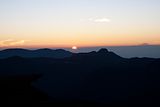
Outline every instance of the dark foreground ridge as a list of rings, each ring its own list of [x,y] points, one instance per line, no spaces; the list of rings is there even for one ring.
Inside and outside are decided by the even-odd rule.
[[[148,58],[132,58],[128,59],[121,57],[116,54],[105,49],[100,50],[87,53],[73,53],[68,57],[61,58],[47,57],[47,54],[42,55],[42,57],[23,57],[18,55],[6,58],[0,59],[0,89],[1,99],[8,102],[24,102],[24,104],[30,102],[39,104],[43,103],[46,106],[50,104],[54,106],[60,106],[87,107],[91,106],[102,107],[100,106],[109,107],[133,107],[152,106],[159,105],[160,97],[160,59]],[[51,51],[47,49],[43,49],[38,52],[46,51]],[[11,54],[9,49],[8,51],[8,54]],[[65,52],[67,51],[59,50],[61,51]]]

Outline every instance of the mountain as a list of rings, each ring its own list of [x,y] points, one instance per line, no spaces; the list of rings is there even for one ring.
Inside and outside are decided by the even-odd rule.
[[[82,60],[94,60],[98,61],[98,60],[102,61],[106,59],[107,60],[113,60],[122,59],[122,57],[121,57],[116,54],[112,52],[110,52],[106,49],[100,49],[100,50],[96,52],[97,51],[93,51],[88,53],[81,53],[73,54],[71,58],[77,58],[78,60],[78,58]]]
[[[89,106],[96,103],[98,107],[102,104],[109,107],[117,107],[121,106],[126,107],[132,107],[136,106],[138,107],[150,105],[148,106],[154,106],[154,104],[159,104],[160,98],[160,85],[159,87],[160,79],[160,59],[152,58],[125,58],[121,57],[113,52],[111,52],[106,49],[100,49],[99,51],[95,51],[87,53],[74,53],[69,57],[58,59],[46,57],[35,57],[29,58],[21,57],[17,56],[3,59],[0,59],[0,75],[2,76],[11,75],[9,76],[24,75],[39,74],[44,75],[36,81],[32,82],[32,86],[47,94],[53,98],[50,101],[54,104],[57,100],[60,104],[66,102],[65,106],[71,103],[75,103],[79,105],[88,103],[86,104]]]
[[[35,50],[19,49],[8,49],[0,51],[0,58],[6,58],[16,56],[32,58],[30,57],[34,58],[35,57],[43,57],[58,58],[62,58],[69,57],[73,54],[71,52],[61,49],[54,50],[50,49],[41,49]]]

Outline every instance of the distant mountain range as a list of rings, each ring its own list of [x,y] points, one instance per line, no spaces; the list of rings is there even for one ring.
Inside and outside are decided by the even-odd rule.
[[[38,57],[43,57],[58,58],[62,58],[69,57],[73,54],[71,52],[61,49],[54,50],[50,49],[41,49],[35,50],[19,49],[8,49],[0,51],[0,58],[6,58],[15,56],[26,57],[26,58],[29,57],[27,58],[31,57],[29,58],[33,57],[31,58]]]
[[[68,53],[64,55],[66,56],[56,58],[54,55],[54,57],[50,54],[48,55],[43,53],[41,57],[35,55],[39,55],[42,51],[49,52],[58,52],[54,50],[42,49],[43,50],[30,51],[29,52],[33,53],[34,57],[27,57],[12,53],[13,50],[5,50],[0,52],[0,53],[9,51],[7,52],[14,57],[9,57],[9,54],[6,58],[0,59],[0,75],[4,77],[10,75],[8,76],[25,75],[34,75],[32,74],[43,75],[36,81],[32,81],[32,86],[51,97],[50,102],[57,100],[61,103],[66,102],[71,102],[76,101],[76,103],[81,103],[81,101],[90,102],[97,102],[106,106],[111,107],[121,107],[119,106],[128,107],[132,107],[153,106],[153,104],[159,104],[160,98],[160,58],[124,58],[116,54],[105,49],[101,49],[98,51],[94,51],[86,53],[72,53],[67,51],[61,50],[61,52]],[[16,54],[19,51],[27,51],[29,50],[16,50]],[[26,90],[24,91],[31,92]],[[100,105],[96,106],[99,107]]]
[[[107,48],[109,50],[114,52],[122,57],[128,58],[137,57],[147,57],[156,58],[160,58],[160,45],[141,45],[137,46],[112,46],[96,47],[90,47],[80,48],[79,47],[78,52],[84,52],[97,51],[102,48]]]

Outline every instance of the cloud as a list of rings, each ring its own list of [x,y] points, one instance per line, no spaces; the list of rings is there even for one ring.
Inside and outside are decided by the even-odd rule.
[[[0,46],[2,47],[15,46],[23,45],[26,41],[27,40],[19,40],[7,39],[9,40],[4,40],[0,41]]]
[[[88,20],[96,23],[107,23],[111,22],[111,20],[107,18],[97,18],[93,19],[95,18],[91,18]]]

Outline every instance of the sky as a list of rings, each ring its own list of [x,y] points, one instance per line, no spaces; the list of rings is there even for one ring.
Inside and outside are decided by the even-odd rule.
[[[119,46],[142,45],[155,45],[160,44],[160,0],[0,0],[0,48],[17,47],[70,47],[75,46],[79,47],[98,46]]]

